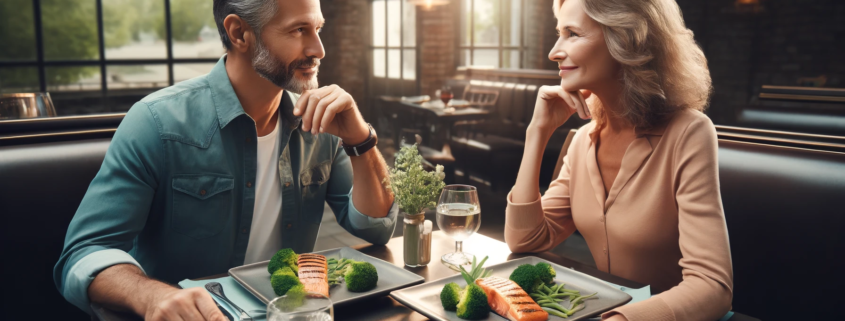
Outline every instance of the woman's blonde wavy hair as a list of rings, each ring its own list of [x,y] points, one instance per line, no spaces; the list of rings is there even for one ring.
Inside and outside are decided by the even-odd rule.
[[[606,43],[612,57],[620,63],[623,92],[621,96],[622,112],[617,116],[627,120],[637,129],[646,130],[657,126],[682,109],[705,110],[711,91],[711,80],[705,56],[694,40],[692,31],[686,28],[680,9],[674,0],[582,0],[586,14],[601,25]],[[590,105],[595,120],[602,125],[606,118],[605,112],[596,98],[591,100]],[[554,0],[554,9],[556,13],[560,10],[563,0]]]

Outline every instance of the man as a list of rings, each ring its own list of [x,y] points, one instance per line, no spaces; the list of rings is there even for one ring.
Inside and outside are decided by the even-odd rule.
[[[318,0],[214,0],[214,17],[227,53],[208,75],[192,79],[151,94],[131,108],[115,134],[103,164],[89,188],[69,228],[64,250],[53,272],[57,287],[67,300],[89,313],[91,301],[112,309],[135,312],[149,320],[225,320],[208,293],[201,289],[178,289],[166,283],[226,272],[231,267],[269,259],[276,250],[289,247],[300,253],[313,250],[326,201],[347,231],[372,243],[385,244],[393,232],[397,212],[392,195],[382,185],[387,168],[375,146],[375,133],[362,117],[351,95],[334,85],[317,89],[318,65],[325,54],[318,34],[324,22]]]

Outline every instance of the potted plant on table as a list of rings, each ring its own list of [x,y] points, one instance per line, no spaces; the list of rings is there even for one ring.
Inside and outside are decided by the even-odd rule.
[[[430,260],[430,234],[425,238],[425,225],[431,226],[430,221],[426,224],[424,213],[427,208],[435,208],[436,200],[445,184],[443,180],[445,176],[442,165],[436,165],[434,172],[426,171],[423,166],[423,159],[418,150],[417,144],[409,146],[404,146],[396,154],[394,168],[390,169],[388,178],[385,183],[394,195],[394,201],[398,204],[400,211],[404,218],[403,232],[404,244],[404,258],[405,264],[413,267],[426,265]]]

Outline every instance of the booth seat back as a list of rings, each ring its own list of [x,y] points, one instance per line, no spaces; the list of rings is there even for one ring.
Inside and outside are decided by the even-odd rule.
[[[4,285],[3,314],[10,320],[24,320],[36,315],[38,320],[90,320],[87,314],[65,301],[54,285],[52,270],[60,255],[69,223],[73,217],[90,183],[100,168],[110,142],[109,138],[4,146],[0,146],[0,217],[3,221],[0,236],[2,246]]]
[[[729,233],[734,272],[734,310],[765,320],[792,318],[785,315],[807,307],[813,315],[807,318],[819,320],[841,319],[841,311],[834,315],[840,304],[845,277],[845,208],[845,153],[840,153],[735,141],[720,139],[719,144],[719,167],[722,199]]]

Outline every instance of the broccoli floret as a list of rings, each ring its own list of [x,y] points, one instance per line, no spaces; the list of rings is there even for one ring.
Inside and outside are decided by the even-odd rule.
[[[288,299],[288,303],[292,307],[297,307],[301,306],[306,295],[306,292],[303,284],[299,284],[292,287],[287,291],[286,296]]]
[[[286,294],[293,287],[298,285],[302,285],[298,278],[290,267],[285,266],[285,267],[278,269],[272,274],[271,279],[271,284],[273,288],[276,295],[281,296]]]
[[[295,274],[298,274],[298,267],[297,263],[298,257],[296,253],[290,248],[286,248],[276,252],[269,262],[268,267],[268,273],[273,274],[277,270],[286,266],[290,267]]]
[[[376,269],[370,262],[352,262],[346,269],[344,276],[344,280],[349,291],[356,292],[363,292],[375,288],[378,280],[378,274]]]
[[[528,264],[524,264],[517,267],[511,274],[509,279],[513,281],[522,288],[525,292],[529,293],[533,293],[535,288],[543,282],[541,279],[541,270],[533,265]]]
[[[549,264],[545,262],[540,262],[535,265],[538,271],[540,279],[547,284],[552,284],[556,276],[556,272],[553,267]]]
[[[481,287],[475,284],[469,284],[462,293],[459,303],[457,305],[457,316],[464,319],[469,319],[471,320],[484,318],[489,314],[490,309],[487,296]]]
[[[452,282],[445,285],[441,292],[440,297],[443,308],[448,311],[456,311],[458,302],[459,302],[461,295],[461,289],[457,283]]]
[[[290,312],[303,305],[306,294],[303,284],[292,286],[283,297],[277,300],[273,301],[273,303],[280,311],[285,312]]]

